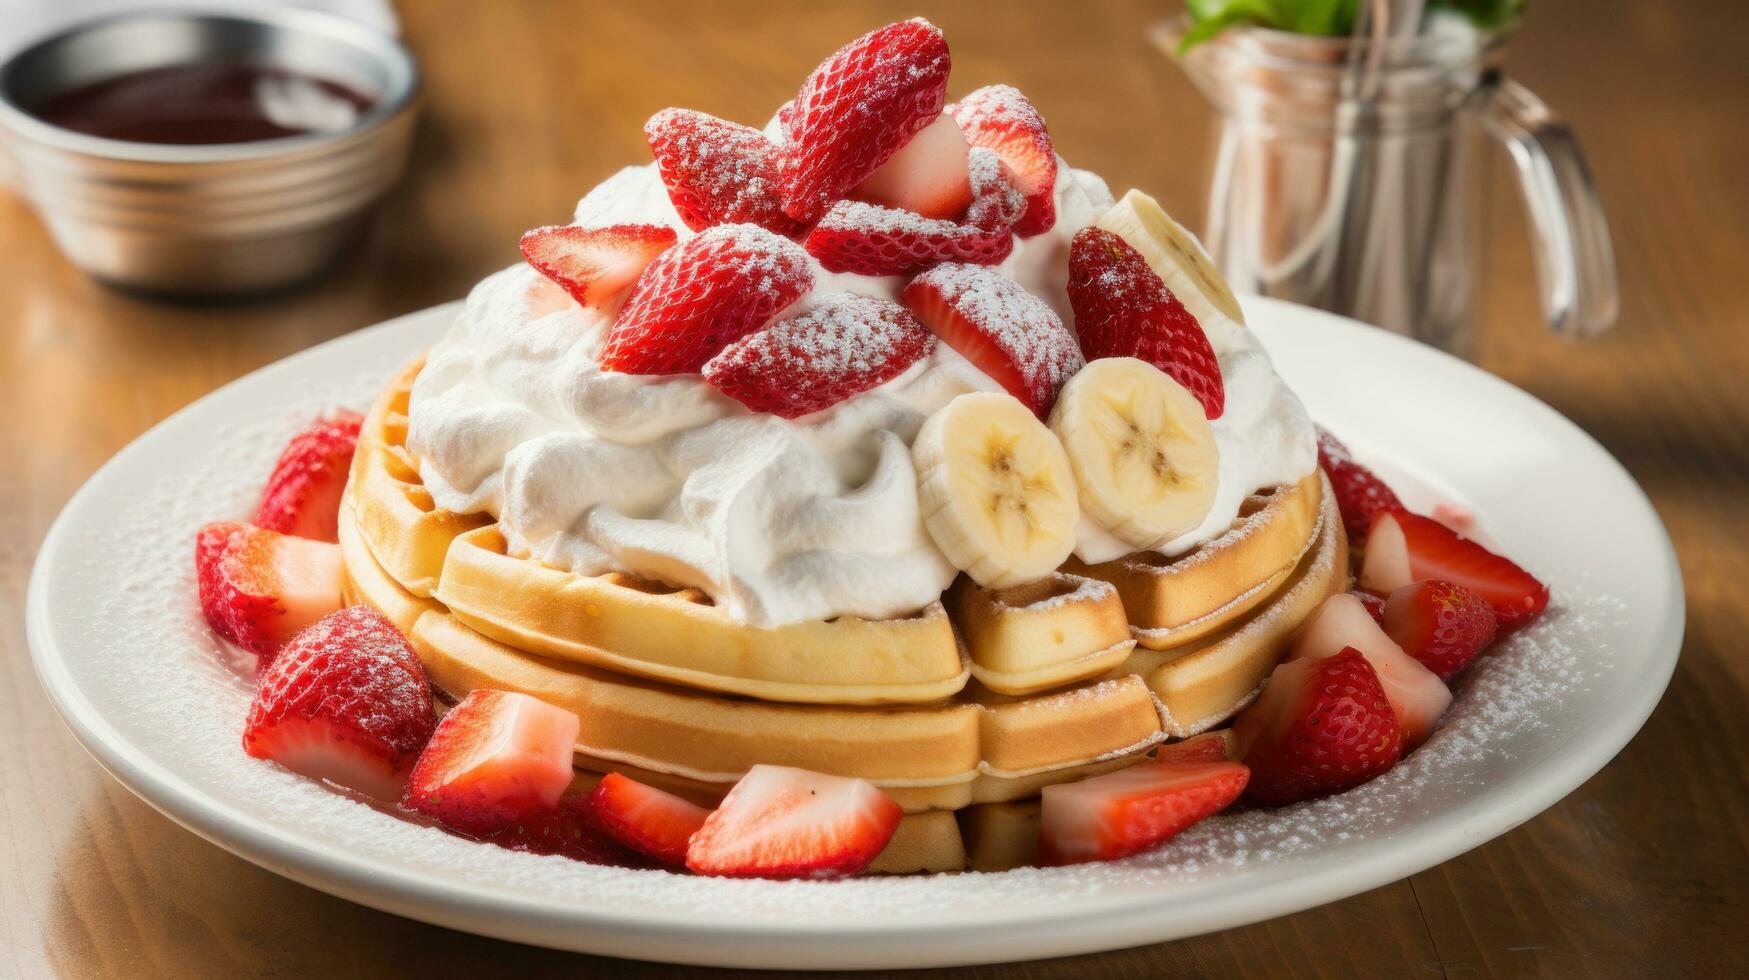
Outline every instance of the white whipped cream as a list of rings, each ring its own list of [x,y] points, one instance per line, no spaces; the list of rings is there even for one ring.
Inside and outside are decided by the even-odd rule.
[[[947,345],[892,380],[819,413],[793,420],[751,412],[693,375],[661,377],[602,372],[597,361],[612,318],[572,302],[531,268],[520,263],[479,283],[450,333],[434,347],[413,389],[408,440],[435,501],[448,510],[494,514],[513,554],[586,575],[620,571],[702,590],[738,621],[761,627],[847,615],[883,618],[906,615],[936,600],[956,574],[922,526],[909,444],[926,417],[961,393],[1000,387]],[[1226,411],[1213,425],[1221,456],[1220,489],[1204,526],[1159,548],[1177,554],[1226,530],[1244,497],[1258,489],[1296,481],[1315,466],[1315,441],[1304,409],[1280,381],[1253,337],[1237,324],[1205,325],[1226,379]],[[1059,164],[1056,226],[1020,242],[998,269],[1050,303],[1067,324],[1073,321],[1066,290],[1069,241],[1113,202],[1100,177]],[[683,238],[692,235],[676,214],[653,166],[626,168],[594,188],[576,207],[578,224],[668,224]],[[829,273],[814,263],[815,286],[781,316],[802,310],[833,291],[897,300],[904,279]],[[1076,551],[1085,561],[1102,561],[1134,550],[1083,518]]]

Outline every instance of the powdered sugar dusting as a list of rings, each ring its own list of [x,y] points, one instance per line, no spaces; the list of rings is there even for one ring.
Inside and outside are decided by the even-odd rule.
[[[1046,303],[1008,277],[981,266],[954,263],[938,266],[918,276],[906,291],[928,289],[969,322],[1010,361],[1038,405],[1048,406],[1063,383],[1084,364],[1077,342]]]

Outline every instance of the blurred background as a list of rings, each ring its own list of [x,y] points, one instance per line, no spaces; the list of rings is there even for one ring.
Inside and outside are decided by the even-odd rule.
[[[666,975],[670,968],[592,962],[445,932],[340,902],[253,868],[173,826],[98,772],[37,695],[22,639],[24,587],[35,547],[65,500],[113,451],[179,407],[255,368],[331,337],[463,295],[477,279],[516,260],[522,230],[568,219],[578,197],[620,166],[649,160],[640,125],[658,108],[681,105],[760,127],[814,65],[841,42],[889,20],[922,13],[944,29],[954,50],[954,94],[1000,80],[1021,87],[1045,113],[1059,153],[1122,189],[1141,186],[1194,230],[1204,228],[1215,113],[1147,34],[1180,7],[1170,0],[971,2],[581,2],[405,0],[396,6],[401,36],[423,71],[423,98],[408,169],[360,244],[313,284],[250,300],[186,304],[103,287],[66,262],[26,203],[0,190],[0,467],[0,757],[11,757],[0,823],[0,915],[0,974],[133,975],[386,974],[416,969],[611,969],[616,976]],[[1749,5],[1730,1],[1536,0],[1513,41],[1506,69],[1563,113],[1582,137],[1612,226],[1622,296],[1615,330],[1577,343],[1545,329],[1521,193],[1503,152],[1482,146],[1473,193],[1479,219],[1474,361],[1560,409],[1618,456],[1651,496],[1678,546],[1690,600],[1688,641],[1672,688],[1640,737],[1588,785],[1514,833],[1405,882],[1289,918],[1161,947],[1057,963],[1058,971],[1378,973],[1723,974],[1749,968],[1742,921],[1745,858],[1749,664],[1739,651],[1749,626],[1749,376],[1749,125]],[[0,0],[2,20],[30,0]]]

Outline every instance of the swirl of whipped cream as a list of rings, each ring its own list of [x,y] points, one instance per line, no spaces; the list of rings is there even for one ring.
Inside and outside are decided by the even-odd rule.
[[[601,370],[598,360],[611,319],[572,302],[531,268],[520,264],[490,276],[474,289],[453,328],[432,350],[412,392],[408,440],[435,501],[448,510],[493,514],[513,554],[587,576],[619,571],[702,590],[738,622],[763,627],[847,615],[881,619],[909,614],[936,600],[957,574],[923,528],[909,445],[926,417],[961,393],[1001,388],[946,344],[887,383],[796,421],[751,412],[695,376],[639,376]],[[1249,332],[1236,324],[1207,325],[1227,386],[1227,412],[1213,425],[1222,460],[1216,502],[1203,526],[1159,549],[1175,555],[1217,535],[1232,522],[1244,497],[1257,489],[1297,481],[1316,464],[1310,423]],[[1044,299],[1072,324],[1066,289],[1069,240],[1113,203],[1103,180],[1063,165],[1056,186],[1058,223],[1047,233],[1021,240],[999,270]],[[675,213],[653,167],[628,167],[597,186],[576,208],[579,225],[668,224],[683,238],[691,234]],[[903,279],[829,273],[815,264],[815,286],[782,315],[806,310],[831,292],[849,292],[896,301]],[[1105,561],[1133,550],[1083,518],[1076,553],[1086,561]]]

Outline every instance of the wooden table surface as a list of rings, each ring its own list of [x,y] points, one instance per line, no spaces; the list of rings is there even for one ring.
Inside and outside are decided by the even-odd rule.
[[[411,173],[389,202],[378,235],[342,270],[309,290],[253,303],[197,308],[129,298],[93,284],[66,265],[24,205],[0,193],[0,419],[0,571],[0,976],[379,976],[410,971],[671,976],[685,971],[560,954],[449,932],[350,904],[261,871],[178,828],[104,775],[59,723],[29,668],[21,607],[34,550],[63,502],[110,454],[169,413],[234,377],[323,339],[461,295],[479,277],[512,261],[523,228],[565,219],[579,193],[622,164],[648,159],[639,124],[657,108],[682,104],[759,125],[823,54],[864,29],[921,10],[945,28],[955,51],[954,92],[1000,80],[1019,84],[1046,112],[1059,149],[1121,187],[1149,187],[1169,209],[1199,223],[1208,149],[1209,114],[1181,76],[1144,41],[1144,29],[1172,8],[1158,3],[689,4],[671,0],[585,4],[404,0],[405,35],[427,73],[426,111]],[[1479,362],[1558,408],[1609,447],[1649,492],[1676,543],[1688,589],[1688,636],[1673,684],[1643,731],[1614,762],[1555,807],[1495,841],[1432,870],[1332,905],[1220,934],[1111,954],[972,971],[979,976],[1169,975],[1749,975],[1749,703],[1749,179],[1749,8],[1729,0],[1665,4],[1615,0],[1539,0],[1515,47],[1511,71],[1570,117],[1584,138],[1613,223],[1625,302],[1617,331],[1579,346],[1551,338],[1541,326],[1518,193],[1497,154],[1487,170]]]

